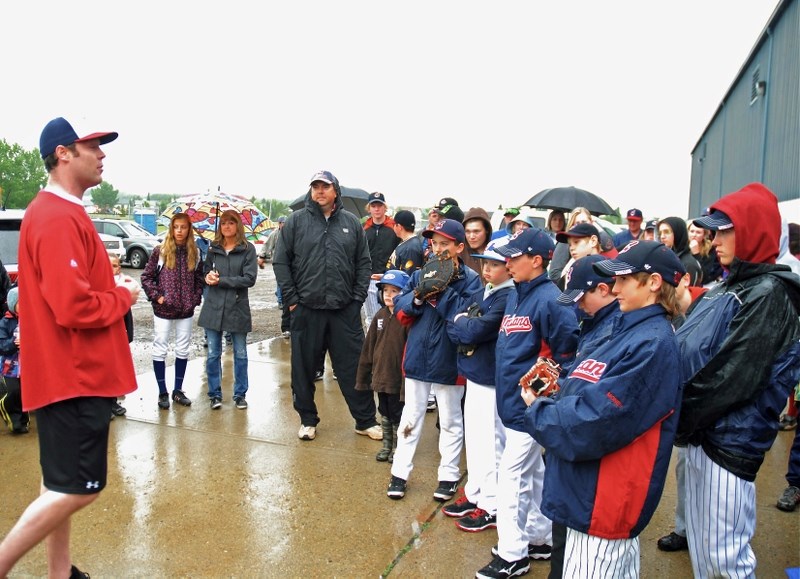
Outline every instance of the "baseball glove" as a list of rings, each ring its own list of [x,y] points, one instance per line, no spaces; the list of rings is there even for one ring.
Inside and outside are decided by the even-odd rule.
[[[459,344],[457,347],[457,352],[467,357],[472,356],[477,348],[477,344]],[[482,313],[477,303],[472,303],[469,307],[466,313],[468,318],[472,318],[481,317]]]
[[[426,300],[442,292],[449,284],[455,273],[455,268],[454,263],[448,252],[446,251],[441,254],[432,256],[421,269],[418,284],[414,291],[415,297],[420,300]]]
[[[539,357],[536,363],[519,379],[519,385],[524,388],[530,389],[537,397],[542,396],[550,397],[559,390],[558,380],[561,369],[559,365],[549,358]]]

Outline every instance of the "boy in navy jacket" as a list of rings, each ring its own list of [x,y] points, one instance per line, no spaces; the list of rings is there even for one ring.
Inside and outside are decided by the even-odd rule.
[[[440,255],[447,250],[456,262],[456,272],[449,286],[438,295],[423,301],[416,297],[414,291],[419,282],[420,269],[414,273],[395,304],[399,322],[410,326],[403,366],[405,377],[405,401],[387,496],[396,500],[404,497],[408,477],[413,468],[413,458],[420,436],[429,393],[432,389],[438,401],[440,425],[439,448],[441,457],[438,473],[439,484],[434,493],[434,500],[447,501],[455,494],[460,476],[459,465],[463,441],[463,418],[461,402],[464,393],[463,380],[459,386],[456,345],[447,336],[446,327],[447,313],[453,307],[482,287],[477,274],[465,266],[458,256],[465,247],[465,232],[460,222],[443,218],[433,229],[424,231],[423,235],[429,239],[433,253]]]
[[[467,299],[469,311],[457,313],[447,324],[448,335],[458,346],[458,372],[467,378],[464,409],[464,422],[467,468],[469,477],[464,487],[464,495],[452,504],[444,507],[442,511],[446,516],[457,517],[456,526],[464,531],[476,532],[496,526],[497,498],[497,458],[505,440],[505,430],[497,413],[495,387],[495,350],[498,333],[509,294],[513,288],[513,282],[506,268],[505,258],[494,250],[497,245],[505,243],[505,239],[489,243],[483,253],[471,256],[481,260],[481,271],[487,285]]]

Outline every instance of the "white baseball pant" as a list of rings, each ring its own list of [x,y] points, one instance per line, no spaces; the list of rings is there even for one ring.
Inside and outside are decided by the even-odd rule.
[[[177,358],[188,359],[190,349],[193,324],[193,317],[181,319],[165,319],[154,316],[154,322],[153,326],[154,334],[154,338],[152,346],[152,359],[158,361],[164,361],[167,356],[169,344],[169,335],[172,328],[175,327],[175,354]]]
[[[563,571],[562,577],[578,579],[594,579],[598,578],[617,579],[638,578],[640,573],[640,557],[639,538],[623,539],[606,539],[586,534],[567,527]]]
[[[497,514],[497,475],[499,462],[505,442],[506,430],[497,413],[495,388],[467,380],[464,408],[464,433],[468,478],[464,488],[465,495],[469,501],[490,514]]]

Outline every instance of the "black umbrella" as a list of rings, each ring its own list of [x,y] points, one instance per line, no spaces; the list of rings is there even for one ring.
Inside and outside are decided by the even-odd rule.
[[[360,219],[364,217],[367,213],[365,207],[368,202],[369,195],[365,190],[356,188],[351,188],[340,186],[343,208],[353,213]],[[304,205],[305,200],[307,193],[293,201],[289,206],[293,211],[301,209]]]
[[[607,202],[595,194],[573,186],[559,187],[546,189],[536,194],[522,205],[534,208],[563,210],[568,212],[577,207],[584,207],[594,215],[618,215],[617,211],[612,208]]]

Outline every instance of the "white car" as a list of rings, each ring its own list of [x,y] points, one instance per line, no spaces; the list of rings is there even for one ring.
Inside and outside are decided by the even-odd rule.
[[[126,251],[122,239],[118,237],[111,235],[99,233],[100,238],[109,253],[113,253],[119,256],[120,261],[124,261],[126,256]]]

